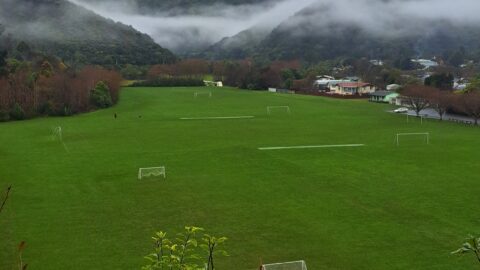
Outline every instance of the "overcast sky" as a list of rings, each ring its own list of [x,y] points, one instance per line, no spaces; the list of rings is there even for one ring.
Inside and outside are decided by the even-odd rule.
[[[260,26],[268,29],[272,29],[301,10],[314,4],[316,10],[290,21],[287,26],[294,28],[301,24],[309,23],[308,31],[322,31],[322,26],[328,23],[342,23],[353,24],[382,35],[400,35],[416,32],[426,31],[434,25],[428,24],[436,20],[444,20],[454,24],[468,24],[473,25],[480,24],[480,0],[281,0],[271,5],[258,4],[254,5],[228,6],[209,6],[195,15],[184,15],[172,17],[161,13],[151,13],[155,15],[143,15],[139,13],[137,7],[125,4],[121,1],[87,4],[82,0],[69,0],[84,6],[104,16],[133,26],[137,29],[152,36],[160,45],[176,51],[209,45],[218,41],[225,37],[229,37],[254,26]]]

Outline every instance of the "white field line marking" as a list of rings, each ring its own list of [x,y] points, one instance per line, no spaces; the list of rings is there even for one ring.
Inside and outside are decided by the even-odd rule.
[[[262,147],[257,149],[262,151],[269,150],[278,150],[297,149],[304,149],[323,148],[333,148],[352,147],[362,147],[366,145],[364,144],[346,144],[342,145],[321,145],[301,146],[297,146],[277,147]]]
[[[182,120],[215,120],[232,119],[251,119],[256,117],[254,116],[230,116],[226,117],[206,117],[188,118],[179,118]]]

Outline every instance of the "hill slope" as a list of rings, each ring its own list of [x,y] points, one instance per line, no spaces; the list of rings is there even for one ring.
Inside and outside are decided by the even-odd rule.
[[[381,59],[394,61],[399,61],[403,58],[440,56],[447,60],[462,52],[460,58],[480,59],[480,27],[473,25],[453,23],[449,20],[438,18],[409,18],[389,18],[385,21],[372,19],[366,23],[360,19],[338,19],[340,12],[336,10],[334,6],[316,4],[307,8],[285,21],[270,33],[251,36],[255,31],[247,31],[216,44],[206,51],[205,55],[212,58],[242,58],[246,56],[255,56],[268,59],[300,59],[312,62],[342,58],[353,58],[366,57],[372,59]],[[344,16],[349,16],[347,11]]]
[[[64,0],[0,0],[0,24],[5,26],[7,35],[16,42],[25,41],[35,49],[45,53],[52,54],[62,58],[67,62],[76,63],[105,64],[125,63],[140,64],[151,64],[174,61],[175,57],[171,52],[158,45],[147,35],[143,34],[128,26],[104,18],[90,11]]]

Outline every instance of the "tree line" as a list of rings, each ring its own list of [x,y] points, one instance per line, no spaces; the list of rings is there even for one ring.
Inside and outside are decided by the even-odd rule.
[[[88,111],[98,108],[108,107],[117,102],[122,79],[117,72],[94,66],[87,66],[79,70],[73,70],[66,67],[60,62],[51,63],[46,59],[34,62],[20,61],[13,59],[3,60],[5,63],[3,67],[3,72],[0,76],[0,121],[21,120],[43,115],[52,116],[65,116]]]
[[[409,106],[413,108],[418,116],[420,116],[421,111],[428,108],[435,110],[442,121],[447,112],[459,113],[471,117],[477,126],[480,118],[480,77],[471,82],[465,91],[457,92],[447,90],[443,90],[434,86],[413,84],[405,87],[401,92],[402,97]]]

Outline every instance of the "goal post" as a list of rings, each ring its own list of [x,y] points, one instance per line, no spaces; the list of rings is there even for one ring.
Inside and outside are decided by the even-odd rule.
[[[266,264],[262,265],[261,270],[307,270],[307,267],[305,261],[302,260],[300,261],[286,262],[282,263]]]
[[[163,178],[166,178],[166,170],[164,166],[160,166],[162,167],[155,167],[143,168],[139,168],[138,173],[138,180],[140,180],[147,177],[158,177],[163,176]]]
[[[287,114],[291,114],[291,110],[289,106],[268,106],[267,109],[267,114],[270,115],[273,113],[271,112],[278,111],[283,111],[287,113]]]
[[[400,138],[402,137],[413,136],[424,137],[425,139],[426,144],[430,144],[430,133],[397,133],[395,139],[395,141],[397,146],[400,146]]]
[[[426,121],[427,117],[423,115],[418,115],[420,116],[406,114],[407,118],[407,123],[408,123],[412,122],[411,118],[413,119],[420,118],[420,121],[422,125],[425,121]]]
[[[194,98],[198,98],[200,96],[206,96],[210,98],[212,97],[212,93],[211,91],[209,92],[195,92],[194,94]]]
[[[58,126],[59,127],[53,127],[52,130],[52,135],[51,135],[53,140],[57,140],[62,141],[63,139],[63,134],[62,127]]]

